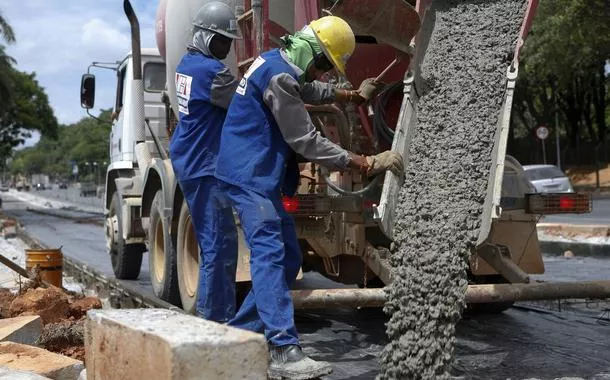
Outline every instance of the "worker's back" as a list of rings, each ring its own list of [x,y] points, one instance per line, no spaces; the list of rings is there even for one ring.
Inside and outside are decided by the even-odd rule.
[[[179,179],[189,179],[207,175],[213,175],[220,138],[220,131],[226,115],[226,110],[213,104],[211,99],[213,83],[216,74],[226,68],[221,62],[197,52],[189,51],[183,58],[177,69],[175,79],[179,110],[179,122],[170,144],[170,152],[174,169]]]

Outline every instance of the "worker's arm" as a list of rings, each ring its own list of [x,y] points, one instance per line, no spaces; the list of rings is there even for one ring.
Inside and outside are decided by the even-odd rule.
[[[315,105],[332,103],[336,101],[342,103],[352,102],[356,104],[361,104],[374,96],[378,89],[379,85],[375,84],[371,79],[366,79],[358,90],[347,90],[335,88],[335,87],[328,83],[317,81],[305,84],[300,87],[300,93],[303,103]]]
[[[271,111],[286,142],[295,152],[307,159],[334,170],[344,170],[349,167],[360,168],[365,171],[368,167],[366,159],[349,152],[320,135],[316,130],[307,112],[300,94],[300,86],[294,78],[287,74],[280,74],[273,77],[263,95],[264,102]]]
[[[301,85],[299,93],[304,103],[309,104],[315,105],[333,103],[336,99],[336,91],[335,87],[328,83],[322,82],[316,80],[312,82]]]
[[[237,87],[238,82],[227,67],[223,67],[214,77],[212,83],[210,97],[210,102],[215,105],[224,109],[228,109],[229,105]]]

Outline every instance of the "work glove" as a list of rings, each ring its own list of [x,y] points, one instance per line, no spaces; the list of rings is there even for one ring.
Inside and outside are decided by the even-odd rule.
[[[369,166],[367,173],[370,176],[380,173],[384,171],[389,170],[394,174],[402,179],[404,176],[404,166],[402,158],[399,154],[393,151],[385,151],[374,156],[367,156],[366,159]]]
[[[368,101],[375,97],[383,88],[384,84],[375,81],[375,78],[368,78],[363,80],[358,90],[357,91],[360,96],[367,101]]]

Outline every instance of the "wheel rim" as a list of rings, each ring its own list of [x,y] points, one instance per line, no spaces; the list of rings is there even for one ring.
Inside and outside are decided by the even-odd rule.
[[[152,251],[151,260],[153,260],[154,266],[154,272],[153,274],[158,282],[162,282],[164,275],[165,261],[165,257],[163,225],[160,219],[156,224],[155,229],[155,236],[154,243]]]
[[[199,248],[197,238],[191,222],[191,218],[189,215],[186,220],[186,232],[183,238],[184,248],[181,253],[183,256],[183,266],[185,289],[189,297],[195,297],[198,288],[199,278]]]
[[[116,245],[119,237],[118,234],[118,217],[115,215],[111,215],[106,218],[105,227],[105,232],[106,244],[107,250],[111,253],[116,250]]]

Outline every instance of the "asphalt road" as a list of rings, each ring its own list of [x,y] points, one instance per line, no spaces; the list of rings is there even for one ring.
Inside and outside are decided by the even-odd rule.
[[[610,303],[591,304],[563,304],[562,309],[571,308],[571,312],[538,311],[528,308],[513,308],[498,315],[466,315],[458,326],[453,373],[465,379],[524,379],[528,378],[551,379],[568,376],[576,376],[589,379],[610,379]],[[328,360],[334,364],[335,372],[327,379],[373,379],[378,371],[377,356],[387,341],[384,329],[387,318],[380,309],[346,310],[297,311],[295,317],[305,351],[317,359]],[[26,205],[8,195],[3,195],[3,212],[18,218],[32,236],[50,246],[61,246],[64,254],[82,261],[111,275],[110,262],[106,253],[102,227],[90,222],[101,215],[63,211],[57,213],[69,213],[70,219],[26,211]],[[545,279],[588,279],[593,269],[595,279],[604,274],[610,274],[610,260],[580,258],[572,260],[555,257],[551,259]],[[315,287],[329,285],[318,275],[307,274],[304,283]],[[147,264],[145,260],[140,279],[135,283],[149,290]]]

